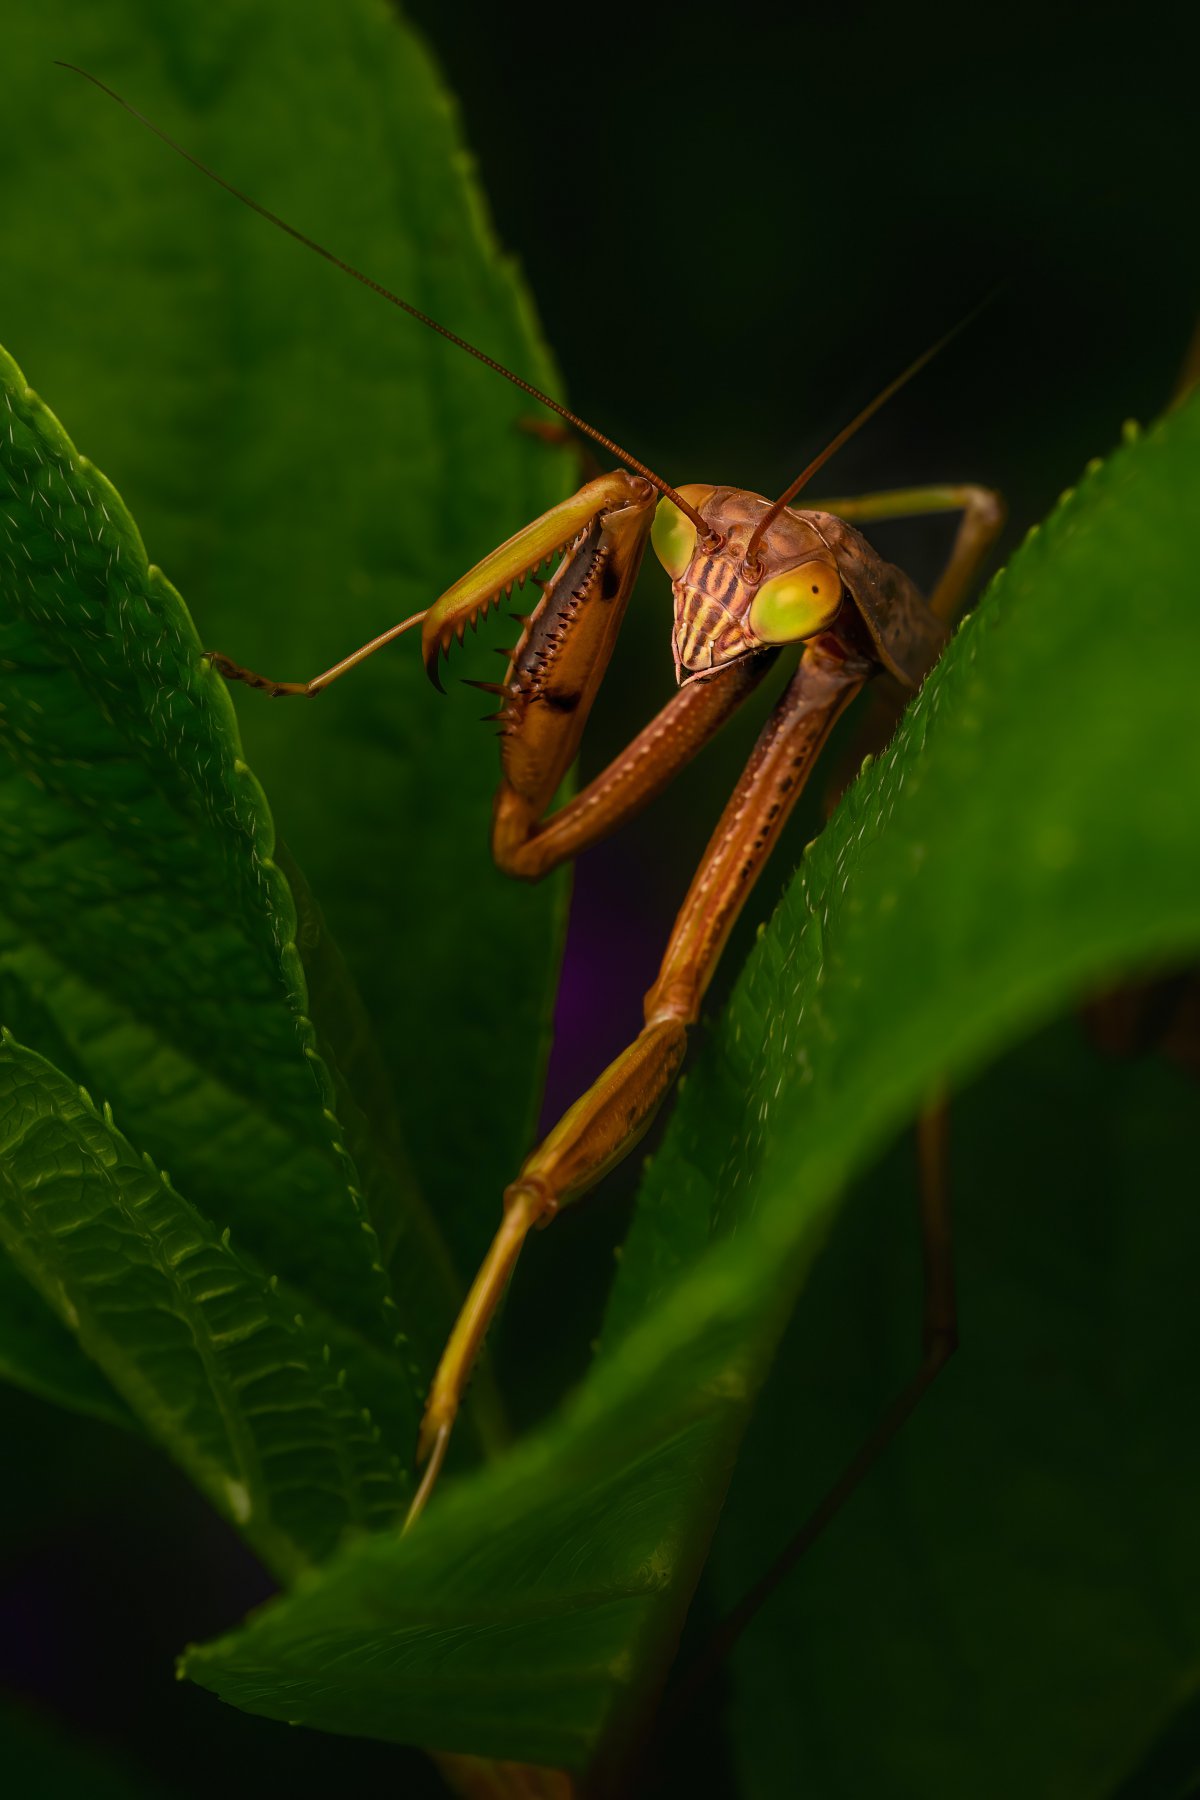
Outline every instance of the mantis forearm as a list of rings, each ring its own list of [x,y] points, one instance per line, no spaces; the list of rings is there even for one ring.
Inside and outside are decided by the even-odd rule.
[[[506,781],[497,793],[493,822],[492,849],[496,862],[506,873],[529,880],[538,879],[564,860],[606,837],[663,791],[760,683],[773,659],[731,665],[710,680],[680,688],[636,738],[581,792],[544,822],[538,820],[530,803]]]
[[[698,1017],[700,1004],[737,917],[780,834],[835,721],[872,673],[872,664],[845,656],[831,640],[815,639],[808,646],[792,681],[767,723],[718,824],[679,913],[657,980],[645,999],[647,1022],[673,1017],[690,1024]]]

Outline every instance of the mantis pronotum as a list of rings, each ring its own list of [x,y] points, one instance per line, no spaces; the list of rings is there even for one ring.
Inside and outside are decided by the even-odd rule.
[[[542,590],[499,683],[485,684],[498,699],[502,773],[493,816],[492,853],[504,872],[532,881],[611,832],[661,792],[750,695],[779,656],[797,647],[799,659],[720,818],[676,919],[656,980],[645,998],[644,1027],[536,1147],[504,1191],[503,1218],[450,1335],[427,1398],[417,1451],[424,1470],[406,1522],[416,1521],[436,1484],[469,1376],[528,1232],[593,1186],[637,1144],[673,1083],[725,942],[838,717],[863,686],[880,673],[911,694],[930,669],[1001,525],[1004,509],[992,491],[966,484],[869,495],[803,511],[790,504],[815,472],[946,340],[924,353],[852,420],[773,502],[730,485],[692,484],[674,488],[599,430],[225,182],[94,77],[88,77],[208,177],[272,223],[522,389],[625,465],[599,477],[519,531],[421,612],[397,624],[308,682],[275,682],[212,652],[219,673],[279,696],[314,696],[392,640],[419,627],[426,669],[439,688],[439,660],[466,631],[527,579]],[[546,813],[578,750],[648,542],[672,581],[675,695],[605,770],[556,812]],[[955,1320],[946,1200],[935,1126],[924,1131],[925,1355],[919,1374],[801,1535],[810,1538],[910,1409],[955,1345]],[[861,523],[934,511],[959,513],[960,523],[948,562],[928,602],[904,573],[882,560],[855,528]],[[537,571],[559,558],[544,582]]]

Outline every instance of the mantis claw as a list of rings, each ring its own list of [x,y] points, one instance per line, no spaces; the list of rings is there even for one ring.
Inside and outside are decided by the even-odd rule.
[[[420,1517],[437,1482],[448,1449],[452,1427],[450,1423],[444,1423],[439,1426],[430,1443],[418,1446],[417,1462],[425,1462],[423,1475],[412,1500],[401,1531],[402,1536],[407,1534]]]
[[[560,578],[564,563],[550,582],[543,582],[538,573],[544,565],[570,559],[592,540],[601,519],[631,511],[640,515],[648,503],[649,485],[623,473],[602,476],[513,536],[444,593],[424,616],[422,647],[426,670],[435,686],[441,686],[437,674],[439,651],[445,656],[455,636],[461,641],[468,625],[475,629],[477,624],[527,582],[544,589]],[[543,591],[531,619],[547,602]],[[526,634],[530,626],[526,620],[521,627]]]
[[[227,681],[240,682],[265,692],[271,697],[313,696],[320,690],[309,683],[278,682],[243,667],[219,652],[209,650],[202,653],[203,660]]]

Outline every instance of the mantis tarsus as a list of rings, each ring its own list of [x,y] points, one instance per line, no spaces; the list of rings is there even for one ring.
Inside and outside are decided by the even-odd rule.
[[[88,77],[206,175],[274,224],[523,389],[626,466],[595,478],[509,539],[423,611],[399,623],[308,682],[272,681],[212,652],[220,673],[278,696],[313,696],[392,640],[419,626],[426,669],[438,687],[439,659],[514,588],[532,580],[541,591],[500,683],[486,685],[498,698],[502,773],[493,816],[492,853],[504,872],[532,881],[617,828],[661,791],[750,695],[779,656],[795,645],[801,655],[720,818],[676,919],[656,980],[646,996],[643,1029],[534,1149],[504,1192],[503,1218],[451,1333],[427,1397],[417,1452],[425,1468],[406,1523],[418,1518],[437,1480],[467,1381],[528,1232],[595,1185],[639,1141],[673,1082],[725,942],[839,715],[869,680],[884,674],[898,691],[914,692],[931,667],[1002,523],[1003,507],[991,490],[969,485],[917,488],[796,509],[790,503],[833,452],[942,346],[928,350],[851,421],[773,503],[739,488],[706,483],[672,487],[604,434],[224,181],[94,77]],[[546,813],[575,756],[615,644],[647,542],[672,580],[675,695],[608,767],[556,812]],[[919,1373],[796,1541],[808,1542],[907,1414],[955,1345],[955,1318],[947,1204],[934,1123],[924,1131],[925,1353]],[[880,558],[856,525],[934,511],[961,515],[950,558],[928,602],[905,574]],[[537,571],[558,557],[544,582]]]

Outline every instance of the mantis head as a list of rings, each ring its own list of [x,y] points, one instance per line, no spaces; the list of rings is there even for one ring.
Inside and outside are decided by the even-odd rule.
[[[812,522],[788,509],[777,510],[761,529],[772,504],[764,498],[736,488],[690,484],[677,490],[710,528],[705,536],[669,498],[658,504],[651,537],[658,558],[671,576],[674,601],[673,651],[679,684],[705,678],[731,662],[777,646],[805,640],[826,629],[841,609],[843,586],[835,556]]]

